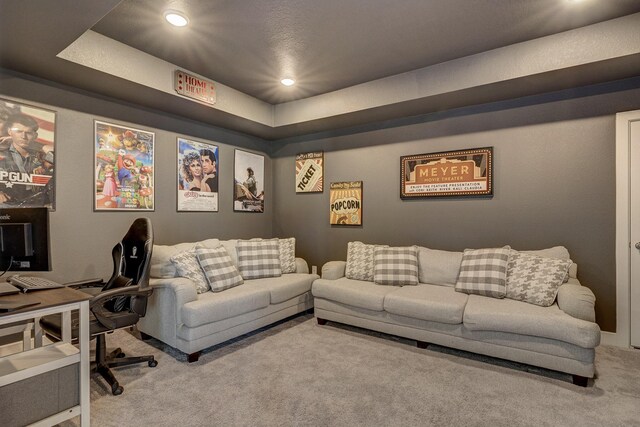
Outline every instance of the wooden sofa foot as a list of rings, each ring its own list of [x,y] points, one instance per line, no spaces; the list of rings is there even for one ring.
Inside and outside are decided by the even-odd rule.
[[[417,348],[422,349],[426,349],[429,345],[429,343],[427,342],[416,340],[416,344]]]
[[[586,377],[581,376],[577,375],[573,375],[573,384],[576,385],[583,387],[586,387],[588,383],[588,378]]]
[[[326,319],[318,318],[317,317],[317,321],[318,325],[324,325],[328,322],[327,321]]]
[[[194,353],[188,354],[187,358],[189,363],[197,362],[198,361],[201,354],[201,352],[199,351]]]

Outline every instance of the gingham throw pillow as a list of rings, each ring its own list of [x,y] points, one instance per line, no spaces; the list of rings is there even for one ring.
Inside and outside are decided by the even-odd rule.
[[[376,247],[374,250],[374,282],[381,285],[392,285],[396,286],[411,285],[418,285],[418,258],[417,247],[413,246],[411,247]]]
[[[563,259],[543,257],[511,250],[507,273],[507,280],[506,297],[512,299],[546,307],[553,304],[557,296],[558,288],[562,285],[572,263],[571,259]]]
[[[278,239],[256,240],[239,240],[237,245],[238,263],[238,267],[241,274],[245,280],[269,277],[276,277],[281,276],[280,256]]]
[[[349,242],[348,247],[345,276],[350,279],[368,281],[374,281],[374,249],[377,247],[383,247],[378,245],[365,244],[356,240],[355,242]]]
[[[196,249],[194,248],[180,252],[172,256],[169,260],[175,265],[178,277],[184,277],[190,279],[195,285],[198,294],[206,292],[209,290],[209,285],[198,262],[196,254]]]
[[[455,286],[455,291],[471,294],[475,294],[497,298],[504,298],[506,293],[506,289],[507,267],[509,259],[510,247],[506,246],[501,248],[481,249],[472,250],[468,248],[464,251],[457,282]]]
[[[244,281],[238,270],[231,260],[231,258],[224,247],[221,246],[213,249],[197,248],[196,251],[198,261],[204,273],[206,279],[210,287],[212,292],[218,292],[243,284]]]
[[[295,238],[291,237],[293,238],[278,239],[279,247],[279,253],[281,269],[282,274],[291,273],[296,273],[295,248]]]

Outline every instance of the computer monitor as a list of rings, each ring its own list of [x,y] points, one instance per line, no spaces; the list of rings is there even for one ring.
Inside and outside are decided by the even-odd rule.
[[[14,271],[50,271],[49,248],[48,208],[0,208],[0,272],[5,270]]]

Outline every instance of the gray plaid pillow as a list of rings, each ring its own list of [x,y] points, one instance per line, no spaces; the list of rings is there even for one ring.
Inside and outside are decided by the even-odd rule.
[[[418,256],[417,247],[413,246],[411,247],[376,247],[374,250],[374,282],[381,285],[393,285],[397,286],[410,285],[418,285]]]
[[[512,299],[547,307],[554,303],[559,287],[562,285],[572,263],[570,259],[547,258],[511,250],[507,273],[507,280],[506,297]]]
[[[374,249],[377,247],[382,247],[384,246],[377,245],[365,244],[356,240],[355,242],[349,242],[348,247],[345,276],[350,279],[368,281],[374,281]]]
[[[280,256],[278,238],[258,241],[252,240],[239,240],[237,245],[238,263],[238,267],[242,276],[245,280],[269,277],[276,277],[281,276]]]
[[[291,238],[283,239],[278,239],[279,247],[279,253],[281,269],[283,274],[296,272],[295,249],[295,238]]]
[[[229,255],[224,247],[221,246],[213,249],[197,248],[196,251],[198,261],[204,272],[205,277],[210,287],[212,292],[218,292],[243,284],[244,281],[238,270],[233,263]]]
[[[471,294],[475,294],[498,298],[504,298],[506,293],[506,288],[507,266],[509,259],[510,246],[506,246],[502,248],[480,249],[475,250],[467,249],[464,251],[459,274],[457,282],[455,286],[455,291]]]
[[[195,247],[188,250],[180,252],[172,256],[170,260],[175,266],[179,277],[184,277],[190,279],[195,285],[198,294],[206,292],[210,289],[201,267],[197,260]]]

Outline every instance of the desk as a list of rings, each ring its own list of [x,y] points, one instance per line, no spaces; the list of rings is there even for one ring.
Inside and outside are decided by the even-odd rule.
[[[32,349],[0,358],[0,388],[44,373],[78,363],[80,368],[79,389],[79,405],[46,417],[32,425],[41,426],[51,426],[80,415],[82,426],[89,426],[90,421],[89,414],[90,403],[89,396],[89,378],[90,374],[89,351],[89,303],[90,295],[71,288],[57,288],[59,289],[41,290],[0,297],[1,302],[13,301],[23,303],[38,302],[39,304],[6,313],[0,313],[0,325],[34,319],[44,316],[62,312],[63,335],[61,341],[47,346],[37,346]],[[72,310],[79,310],[79,349],[71,343],[71,314]]]

